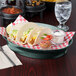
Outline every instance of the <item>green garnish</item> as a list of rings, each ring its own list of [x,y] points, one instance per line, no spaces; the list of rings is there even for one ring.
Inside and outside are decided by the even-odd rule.
[[[17,30],[13,30],[12,33],[12,34],[16,35],[18,31]]]
[[[44,39],[44,37],[41,37],[41,39]]]
[[[13,37],[13,34],[9,35],[12,37]]]
[[[16,31],[18,30],[13,30],[14,33],[18,32]]]
[[[30,33],[30,31],[34,28],[29,28],[28,30],[23,33],[23,35],[26,35]]]
[[[44,34],[44,36],[47,36],[47,34]]]
[[[16,35],[18,31],[16,30],[12,30],[12,33],[10,35],[11,37],[16,36]]]

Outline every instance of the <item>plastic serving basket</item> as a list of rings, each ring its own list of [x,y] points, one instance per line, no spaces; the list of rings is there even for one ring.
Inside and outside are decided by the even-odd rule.
[[[57,50],[39,50],[31,49],[23,47],[17,45],[12,43],[12,42],[9,41],[4,37],[6,39],[8,47],[15,52],[19,53],[21,55],[32,58],[43,59],[55,59],[60,57],[66,54],[67,52],[67,48],[72,44],[73,40],[74,39],[70,40],[70,41],[68,46],[64,48]],[[51,25],[40,23],[36,23],[40,26],[42,26],[47,27],[53,29],[54,30],[59,28],[56,27]]]

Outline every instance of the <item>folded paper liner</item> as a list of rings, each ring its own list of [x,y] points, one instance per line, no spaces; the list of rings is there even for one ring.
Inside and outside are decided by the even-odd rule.
[[[68,46],[69,44],[69,42],[73,37],[75,33],[76,32],[66,32],[66,35],[64,39],[64,43],[56,45],[55,44],[50,46],[49,49],[50,50],[55,50],[64,48]],[[39,50],[42,49],[39,45],[33,46],[31,46],[27,44],[23,45],[17,42],[13,41],[9,39],[9,41],[11,41],[13,43],[26,48],[35,49]],[[28,22],[25,18],[20,15],[19,15],[15,21],[14,21],[12,26],[16,26],[14,25],[24,22]],[[6,29],[4,27],[0,27],[0,34],[6,37]]]

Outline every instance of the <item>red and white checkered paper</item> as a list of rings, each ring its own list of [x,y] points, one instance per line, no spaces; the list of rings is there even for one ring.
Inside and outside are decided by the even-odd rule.
[[[66,35],[64,39],[64,43],[56,45],[51,45],[49,48],[49,50],[55,50],[64,48],[68,46],[69,42],[73,37],[75,33],[76,32],[66,32]],[[39,45],[31,46],[27,44],[23,45],[17,42],[13,41],[8,38],[7,39],[13,43],[23,47],[31,49],[35,49],[39,50],[42,49]],[[14,26],[19,23],[24,22],[29,22],[27,20],[20,15],[19,15],[17,19],[13,22],[13,26]],[[0,27],[0,34],[6,37],[6,29],[4,27]]]

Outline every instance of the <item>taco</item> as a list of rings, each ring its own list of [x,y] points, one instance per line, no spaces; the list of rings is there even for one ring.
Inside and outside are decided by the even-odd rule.
[[[22,26],[18,32],[16,39],[16,41],[20,42],[22,44],[26,44],[27,42],[27,40],[33,29],[36,28],[38,28],[38,25],[32,22],[29,22],[27,23],[23,26]],[[35,29],[35,30],[36,30],[37,29]]]
[[[15,40],[16,40],[16,35],[17,37],[18,32],[21,28],[21,27],[25,25],[27,23],[23,22],[25,23],[20,23],[16,25],[11,24],[13,23],[9,24],[6,28],[6,31],[10,39]]]
[[[31,32],[31,33],[27,41],[28,44],[30,45],[34,45],[39,44],[42,40],[42,38],[46,35],[50,35],[52,32],[52,30],[48,28],[40,27],[35,29]]]

